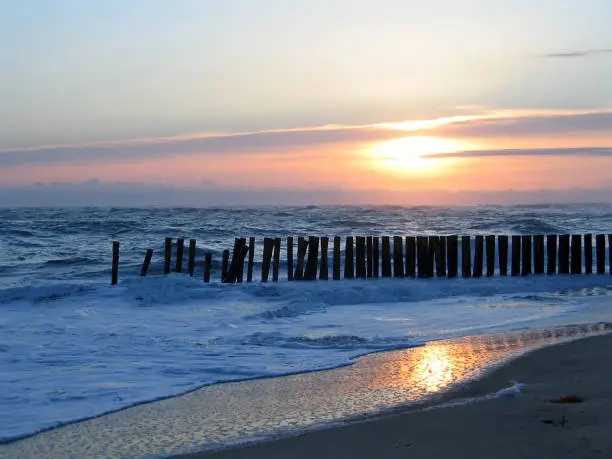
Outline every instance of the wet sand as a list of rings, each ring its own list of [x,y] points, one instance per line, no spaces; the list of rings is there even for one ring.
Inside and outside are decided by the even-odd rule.
[[[447,396],[447,401],[487,395],[507,387],[512,380],[527,384],[521,393],[458,406],[404,412],[264,443],[213,452],[174,456],[183,459],[219,459],[352,458],[513,458],[612,458],[612,335],[584,339],[541,349],[521,357],[498,369],[483,379],[458,389]],[[552,399],[573,395],[583,398],[583,403],[552,403]]]
[[[612,358],[612,324],[594,324],[469,337],[431,342],[424,346],[360,357],[353,365],[331,370],[208,386],[184,395],[141,405],[51,430],[0,447],[0,458],[161,458],[192,452],[190,458],[281,458],[508,457],[597,457],[611,452],[605,434],[611,430],[607,414],[611,408],[612,376],[609,369]],[[482,402],[467,406],[421,411],[425,408],[459,399],[490,394],[509,386],[513,380],[528,384],[526,392],[519,397]],[[247,439],[267,439],[280,433],[288,438],[218,452],[196,453],[234,445]],[[547,399],[572,393],[585,397],[585,403],[571,406],[560,406],[549,403]],[[328,428],[341,422],[345,427]],[[524,357],[524,353],[543,348]],[[326,425],[326,430],[313,430]]]

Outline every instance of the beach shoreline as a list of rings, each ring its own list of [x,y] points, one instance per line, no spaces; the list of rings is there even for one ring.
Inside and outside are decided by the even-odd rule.
[[[374,439],[382,445],[390,444],[397,439],[387,437],[413,418],[428,419],[432,432],[444,425],[450,413],[503,403],[504,398],[462,407],[431,409],[460,399],[487,396],[510,386],[514,381],[527,384],[525,397],[530,397],[533,389],[541,386],[542,382],[533,382],[534,365],[521,363],[542,360],[541,353],[553,353],[556,360],[563,359],[567,348],[572,355],[593,357],[593,361],[605,360],[606,355],[600,355],[598,349],[612,348],[612,324],[601,323],[488,335],[482,335],[430,342],[424,346],[362,356],[352,365],[331,370],[209,386],[184,395],[134,407],[89,420],[64,426],[0,447],[0,457],[18,457],[81,458],[85,457],[176,458],[311,457],[372,457],[367,445],[357,450],[336,450],[346,442],[358,445],[363,438]],[[300,444],[312,438],[323,449],[315,450]],[[603,343],[581,351],[582,342]],[[420,439],[426,439],[427,435],[417,429],[414,434]],[[376,452],[376,457],[388,457],[382,452]],[[523,395],[512,400],[525,400]],[[563,363],[558,371],[563,375]]]
[[[607,416],[612,408],[612,387],[609,383],[612,372],[606,364],[612,360],[612,334],[574,340],[528,352],[495,369],[483,378],[462,385],[442,397],[436,405],[426,408],[408,408],[392,413],[371,416],[357,421],[273,440],[240,445],[214,451],[169,456],[173,459],[312,458],[372,458],[486,457],[509,458],[523,457],[590,458],[612,456],[612,441],[608,434],[612,426],[612,417]],[[558,398],[577,396],[578,403],[556,403]],[[503,391],[513,381],[520,383],[520,391]],[[472,403],[460,403],[471,399],[480,399]],[[491,397],[501,389],[503,395]]]

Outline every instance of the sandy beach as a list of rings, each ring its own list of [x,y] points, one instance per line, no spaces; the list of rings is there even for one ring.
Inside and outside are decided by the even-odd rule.
[[[612,366],[612,335],[592,337],[535,351],[498,369],[488,376],[449,394],[447,401],[487,395],[508,387],[509,382],[514,380],[526,385],[519,395],[503,397],[464,405],[401,413],[269,442],[214,452],[175,456],[175,459],[310,458],[516,458],[595,458],[612,457]],[[578,396],[583,402],[575,403],[556,403],[551,401],[565,396]]]

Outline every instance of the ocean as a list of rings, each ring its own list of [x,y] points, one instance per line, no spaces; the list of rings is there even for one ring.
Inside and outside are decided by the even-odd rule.
[[[6,442],[57,426],[218,383],[305,372],[351,365],[356,357],[380,351],[414,347],[433,340],[579,324],[612,322],[612,278],[608,275],[501,277],[474,279],[389,279],[326,281],[291,283],[286,281],[285,251],[281,252],[281,283],[228,285],[219,283],[219,264],[223,250],[232,248],[234,237],[257,237],[255,280],[262,260],[263,237],[359,235],[434,235],[612,233],[612,205],[568,205],[452,207],[317,207],[213,208],[32,208],[0,209],[0,412],[11,414],[0,418],[0,442]],[[163,243],[166,236],[198,239],[197,266],[194,278],[174,273],[163,277]],[[111,241],[121,241],[119,286],[110,286]],[[202,283],[203,255],[213,253],[213,282]],[[152,268],[146,278],[138,277],[146,249],[154,249]]]

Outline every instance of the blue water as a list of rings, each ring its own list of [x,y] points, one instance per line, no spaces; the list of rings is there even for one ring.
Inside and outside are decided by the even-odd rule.
[[[221,251],[232,246],[234,237],[257,237],[256,280],[264,237],[358,235],[606,233],[612,231],[612,205],[552,205],[548,206],[492,206],[465,208],[421,207],[289,207],[209,209],[0,209],[0,402],[0,412],[12,415],[0,417],[0,440],[9,441],[57,425],[218,382],[329,368],[350,363],[353,357],[374,351],[414,346],[433,339],[569,324],[612,320],[608,308],[612,283],[609,275],[477,279],[383,280],[233,285],[218,284]],[[164,237],[196,238],[198,242],[196,275],[193,279],[183,274],[161,275]],[[121,241],[120,285],[110,287],[111,241]],[[203,254],[213,252],[213,284],[202,284]],[[143,279],[138,276],[147,247],[155,251],[150,275]]]

